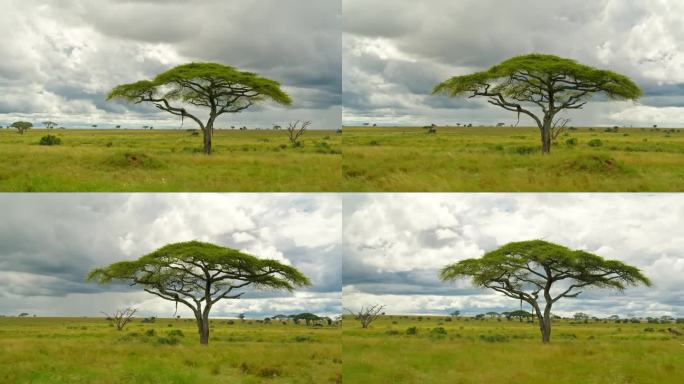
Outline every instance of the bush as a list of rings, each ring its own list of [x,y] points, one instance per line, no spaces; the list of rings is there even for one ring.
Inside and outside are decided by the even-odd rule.
[[[160,345],[175,345],[179,343],[181,341],[180,340],[174,337],[159,337],[156,342]]]
[[[598,139],[591,139],[587,144],[588,146],[593,147],[601,147],[603,144],[602,140]]]
[[[565,143],[568,146],[576,146],[578,144],[578,140],[575,138],[570,138],[566,140]]]
[[[419,332],[418,331],[416,327],[411,327],[407,328],[405,333],[408,335],[415,335]]]
[[[182,330],[176,329],[175,329],[168,332],[167,335],[171,337],[184,337]]]
[[[385,332],[388,335],[397,335],[401,333],[397,330],[393,329],[390,329]]]
[[[376,140],[373,140],[369,142],[369,145],[372,146],[379,146],[380,144],[380,142]]]
[[[294,338],[294,340],[297,342],[307,342],[312,341],[311,337],[302,335],[299,335]]]
[[[446,335],[447,333],[446,329],[442,327],[435,327],[429,332],[433,335]]]
[[[41,138],[39,144],[39,145],[46,146],[60,145],[62,140],[58,137],[54,135],[47,135],[42,137]]]
[[[154,329],[149,329],[145,332],[145,336],[149,336],[151,337],[156,335],[154,334],[156,334]]]
[[[486,342],[492,343],[503,342],[508,342],[509,340],[508,336],[504,335],[497,334],[493,334],[491,335],[480,335],[480,340]]]

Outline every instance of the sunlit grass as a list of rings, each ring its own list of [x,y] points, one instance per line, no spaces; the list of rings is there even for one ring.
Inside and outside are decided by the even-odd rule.
[[[341,187],[341,137],[333,131],[309,131],[302,137],[302,147],[291,147],[284,132],[263,130],[237,131],[217,130],[214,137],[214,153],[210,156],[202,155],[202,138],[182,130],[64,130],[56,129],[51,132],[61,138],[62,144],[57,146],[39,146],[40,137],[46,134],[45,130],[33,130],[21,135],[12,130],[0,130],[0,191],[275,191],[339,191]]]
[[[437,128],[437,134],[429,134],[422,128],[345,128],[343,136],[343,190],[348,191],[501,191],[507,192],[526,191],[684,191],[684,130],[621,129],[617,132],[605,132],[602,128],[572,130],[557,139],[550,156],[539,154],[539,133],[535,128]],[[590,146],[589,141],[599,139],[601,146]]]
[[[423,317],[421,322],[414,315],[409,318],[385,316],[373,323],[369,329],[361,329],[358,322],[345,318],[343,337],[344,381],[352,383],[434,383],[438,384],[469,383],[547,383],[574,384],[578,383],[607,384],[657,384],[680,383],[684,373],[684,338],[670,335],[665,329],[675,325],[657,324],[616,324],[591,321],[587,324],[573,324],[566,320],[557,322],[554,326],[551,345],[542,345],[537,325],[513,321],[490,319],[484,321],[462,320],[445,321],[445,317]],[[408,327],[417,327],[417,335],[406,335]],[[444,327],[446,334],[431,332],[438,327]]]
[[[0,318],[0,383],[94,383],[103,384],[126,383],[286,383],[341,383],[341,365],[340,328],[334,326],[317,328],[277,322],[266,324],[250,321],[228,324],[226,320],[212,320],[210,343],[207,347],[200,347],[194,322],[182,319],[159,319],[153,324],[144,324],[137,320],[120,333],[103,319],[57,318]],[[174,346],[164,342],[170,339],[178,340]],[[169,335],[179,330],[183,333],[182,337]]]

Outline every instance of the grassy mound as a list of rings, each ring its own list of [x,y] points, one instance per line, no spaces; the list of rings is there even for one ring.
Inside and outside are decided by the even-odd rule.
[[[165,163],[154,158],[144,153],[133,152],[124,152],[115,154],[106,159],[105,163],[110,166],[121,168],[129,168],[152,169],[160,169],[166,167]]]

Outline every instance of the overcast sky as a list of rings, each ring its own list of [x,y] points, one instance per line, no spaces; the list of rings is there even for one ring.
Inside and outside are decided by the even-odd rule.
[[[312,120],[316,128],[336,129],[340,125],[341,105],[341,5],[340,0],[201,0],[195,1],[169,0],[66,0],[62,1],[0,0],[0,22],[3,32],[0,40],[0,126],[22,118],[37,123],[50,119],[65,126],[99,124],[134,126],[149,125],[175,127],[181,126],[178,119],[151,106],[127,106],[121,103],[105,102],[105,95],[113,86],[149,78],[176,65],[193,61],[217,62],[256,72],[280,82],[295,101],[290,108],[267,105],[224,117],[220,122],[222,126],[241,125],[268,127],[297,119]]]
[[[7,194],[0,200],[0,315],[16,315],[22,312],[44,316],[65,316],[98,315],[100,311],[112,312],[116,309],[131,306],[139,308],[141,315],[173,316],[174,304],[146,293],[139,288],[122,285],[101,286],[83,281],[89,270],[118,261],[135,259],[169,243],[193,240],[206,241],[238,249],[262,258],[273,258],[296,267],[312,280],[313,286],[296,290],[293,294],[270,291],[249,291],[239,300],[223,300],[212,309],[212,316],[236,316],[242,312],[251,317],[263,317],[283,313],[313,312],[322,315],[333,315],[341,312],[341,201],[338,195],[329,194]],[[190,316],[190,311],[179,305],[179,315]]]
[[[623,316],[684,316],[684,235],[684,200],[677,194],[346,194],[343,199],[344,247],[343,270],[343,301],[346,308],[357,308],[362,305],[384,304],[388,314],[446,314],[456,309],[468,314],[519,309],[520,302],[489,290],[473,288],[469,281],[443,283],[438,280],[438,272],[443,266],[468,258],[475,258],[508,242],[541,239],[592,252],[609,259],[617,259],[640,268],[654,282],[652,288],[629,288],[623,293],[607,290],[587,290],[575,299],[562,299],[554,305],[553,313],[568,316],[580,311],[598,316],[617,314]]]
[[[486,69],[512,56],[537,52],[561,55],[589,65],[613,70],[631,76],[646,93],[637,105],[631,102],[595,102],[578,111],[566,115],[576,125],[684,126],[684,31],[681,20],[684,10],[684,3],[679,0],[578,0],[558,1],[536,0],[509,1],[489,0],[343,0],[343,96],[345,124],[371,123],[412,125],[457,123],[492,124],[499,122],[514,124],[517,115],[487,104],[485,100],[447,98],[428,95],[434,85],[453,76]],[[531,125],[531,120],[525,119],[520,123]]]

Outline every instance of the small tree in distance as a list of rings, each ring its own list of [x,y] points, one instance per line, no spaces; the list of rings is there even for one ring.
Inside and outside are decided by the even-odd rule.
[[[55,122],[49,121],[44,121],[46,122],[42,122],[42,123],[48,131],[49,132],[50,130],[55,128],[57,124]]]
[[[307,128],[311,125],[311,121],[300,121],[298,120],[293,123],[288,123],[288,126],[286,130],[290,143],[294,146],[299,146],[300,144],[299,139],[305,132]]]
[[[491,289],[513,299],[524,301],[532,306],[538,321],[543,343],[550,343],[551,329],[551,310],[554,303],[563,298],[574,298],[581,294],[581,288],[611,288],[621,291],[627,287],[642,284],[650,286],[651,282],[639,269],[616,260],[606,260],[599,256],[580,250],[572,250],[563,246],[540,240],[513,242],[492,251],[477,259],[466,259],[442,268],[440,278],[444,281],[452,281],[465,278],[470,279],[474,285]]]
[[[126,325],[132,321],[135,313],[138,311],[134,308],[126,308],[124,309],[117,309],[115,313],[111,315],[107,314],[106,312],[102,312],[107,318],[110,321],[114,324],[118,331],[122,331]]]
[[[612,99],[621,100],[636,100],[643,95],[641,89],[628,77],[606,70],[602,70],[578,63],[573,60],[545,54],[530,54],[510,58],[484,71],[451,78],[434,87],[433,94],[445,94],[451,97],[466,96],[470,98],[483,97],[488,98],[488,103],[518,114],[524,114],[532,118],[540,130],[542,153],[550,153],[552,140],[552,130],[556,115],[563,110],[581,109],[592,95],[602,93]],[[529,109],[530,106],[542,110],[536,113]]]
[[[351,311],[353,310],[347,309],[347,310],[354,318],[354,319],[359,321],[364,329],[368,328],[370,324],[380,316],[384,314],[382,311],[386,306],[377,304],[375,305],[365,307],[363,306],[356,312]]]
[[[22,135],[24,134],[24,132],[32,128],[33,124],[29,122],[25,121],[18,121],[11,124],[10,127],[13,128],[17,129],[18,133]]]

